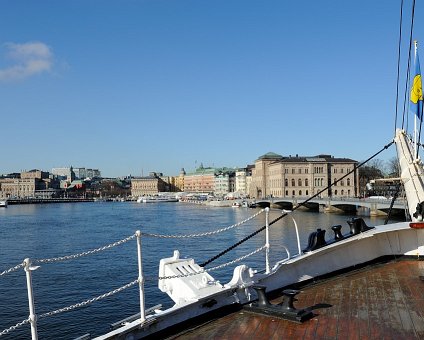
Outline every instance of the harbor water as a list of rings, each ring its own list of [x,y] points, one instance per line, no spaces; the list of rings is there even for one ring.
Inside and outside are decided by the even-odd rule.
[[[0,210],[0,273],[23,262],[24,258],[42,259],[82,253],[116,242],[134,234],[137,229],[147,233],[170,235],[183,235],[207,232],[233,225],[260,211],[260,209],[234,208],[218,208],[186,203],[139,204],[134,202],[93,202],[31,205],[11,205]],[[38,269],[32,272],[36,314],[40,315],[88,300],[114,290],[137,279],[138,272],[136,239],[91,255],[53,263],[42,263]],[[172,305],[172,301],[158,289],[157,283],[159,260],[165,257],[172,257],[174,249],[179,249],[182,257],[193,257],[199,265],[242,239],[265,224],[265,214],[263,213],[242,225],[208,237],[160,238],[142,237],[143,270],[146,277],[145,288],[146,309],[160,303],[166,308]],[[37,323],[39,339],[73,339],[88,333],[93,337],[108,332],[110,324],[139,312],[138,286],[134,285],[124,291],[75,309],[40,318]],[[0,332],[28,318],[29,314],[25,271],[21,268],[15,272],[0,276]],[[331,226],[341,223],[343,234],[349,231],[346,221],[353,216],[298,211],[293,214],[299,227],[302,247],[306,246],[309,233],[319,228],[327,229],[326,239],[332,238]],[[287,257],[286,247],[292,255],[297,253],[296,235],[292,220],[288,215],[270,227],[270,265]],[[241,257],[264,245],[266,233],[262,232],[205,267],[215,267]],[[2,339],[30,339],[30,326],[27,324],[2,336]],[[223,284],[229,281],[237,263],[209,273]],[[243,261],[259,272],[265,268],[265,253],[262,251]],[[364,217],[368,225],[382,224],[385,219]],[[281,215],[281,211],[271,210],[270,221]]]

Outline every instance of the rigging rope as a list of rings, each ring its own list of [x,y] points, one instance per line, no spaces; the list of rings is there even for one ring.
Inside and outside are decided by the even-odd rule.
[[[379,151],[367,159],[356,166],[350,171],[339,179],[335,181],[328,186],[307,199],[303,202],[293,207],[292,211],[296,210],[318,196],[322,193],[330,188],[340,181],[342,180],[375,157],[385,150],[389,148],[395,141],[391,141],[390,143],[386,145]],[[243,243],[261,232],[266,229],[266,225],[265,225],[246,237],[221,252],[215,256],[204,262],[199,266],[203,267],[217,259]],[[273,220],[274,221],[269,222],[269,227],[284,217],[287,216],[287,213],[283,213],[282,215]]]
[[[396,132],[397,125],[398,107],[399,89],[400,69],[400,62],[402,34],[403,11],[403,0],[401,2],[400,15],[399,36],[398,47],[398,51],[397,72],[397,76],[396,93],[396,97],[395,116],[395,134]]]
[[[410,29],[409,46],[408,57],[407,70],[407,74],[405,86],[404,101],[403,114],[402,125],[402,129],[404,129],[404,124],[406,112],[407,112],[406,107],[408,101],[407,100],[408,88],[410,69],[410,63],[411,57],[412,43],[413,37],[412,39],[414,22],[415,6],[415,0],[413,0],[412,6],[411,23]]]

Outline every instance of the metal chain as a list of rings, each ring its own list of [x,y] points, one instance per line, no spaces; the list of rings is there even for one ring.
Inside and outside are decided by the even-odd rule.
[[[7,334],[12,331],[15,330],[20,327],[26,324],[30,323],[30,318],[27,319],[22,321],[23,322],[18,323],[14,326],[8,327],[10,328],[3,330],[1,333],[0,331],[0,336]]]
[[[147,233],[141,232],[142,236],[150,237],[165,238],[190,238],[208,236],[214,235],[231,229],[239,226],[253,219],[265,211],[265,209],[261,209],[260,211],[246,219],[242,221],[227,227],[213,231],[209,232],[195,234],[177,235],[169,235],[157,234]]]
[[[80,257],[91,255],[102,251],[122,244],[127,242],[135,238],[137,234],[134,234],[124,239],[108,245],[92,250],[84,252],[77,254],[64,256],[53,258],[41,259],[37,259],[33,260],[33,263],[50,263],[62,261],[79,258]]]
[[[0,276],[2,276],[15,271],[19,269],[24,267],[24,263],[22,263],[20,264],[15,266],[0,273]]]
[[[91,299],[70,306],[55,310],[56,311],[49,312],[39,315],[39,318],[42,318],[53,315],[68,311],[81,307],[110,296],[129,288],[137,283],[138,283],[138,279],[135,280],[123,286],[112,291]]]
[[[196,272],[185,274],[175,275],[171,276],[153,277],[147,277],[144,279],[151,281],[163,280],[170,279],[180,278],[192,276],[220,269],[231,265],[235,263],[243,260],[263,250],[267,246],[263,246],[248,254],[224,264],[218,265],[220,266],[213,267]]]

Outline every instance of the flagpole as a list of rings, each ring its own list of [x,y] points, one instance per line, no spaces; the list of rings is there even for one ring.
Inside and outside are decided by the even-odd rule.
[[[414,118],[414,151],[415,159],[419,158],[418,157],[417,138],[417,116],[415,113]],[[414,60],[416,64],[417,60],[417,40],[415,40],[414,43]],[[419,108],[418,101],[417,103],[417,108]]]

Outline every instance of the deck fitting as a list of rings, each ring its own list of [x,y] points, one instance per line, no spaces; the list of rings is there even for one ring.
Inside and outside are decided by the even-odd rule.
[[[243,307],[248,311],[264,315],[272,316],[287,320],[296,322],[301,323],[314,317],[314,315],[310,309],[296,309],[293,304],[296,295],[300,293],[300,291],[291,289],[287,289],[282,292],[284,296],[283,302],[280,304],[271,304],[268,299],[265,292],[267,287],[260,285],[256,285],[252,287],[257,291],[258,301],[245,306]]]

